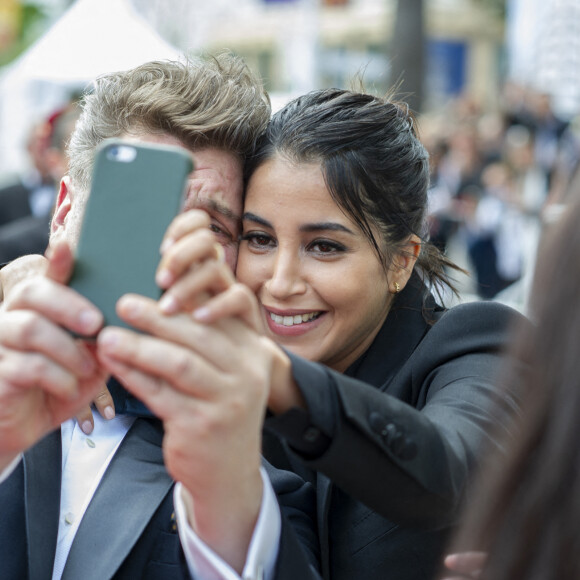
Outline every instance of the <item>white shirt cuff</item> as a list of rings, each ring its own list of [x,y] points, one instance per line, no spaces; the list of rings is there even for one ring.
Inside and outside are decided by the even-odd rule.
[[[197,580],[269,580],[273,578],[277,559],[281,532],[281,517],[277,500],[270,481],[265,471],[262,467],[260,470],[263,483],[263,490],[262,501],[259,516],[250,543],[242,576],[240,576],[208,546],[201,540],[190,526],[186,514],[185,506],[181,497],[181,484],[177,483],[174,490],[174,504],[180,539],[184,551],[190,574]]]
[[[2,484],[5,480],[9,478],[9,477],[16,468],[22,459],[22,454],[18,454],[10,464],[3,469],[0,473],[0,484]]]

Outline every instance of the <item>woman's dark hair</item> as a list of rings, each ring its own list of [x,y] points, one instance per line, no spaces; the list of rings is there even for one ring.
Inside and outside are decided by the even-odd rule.
[[[413,117],[407,105],[384,98],[347,90],[328,89],[311,92],[292,101],[273,116],[266,132],[258,143],[256,152],[246,163],[246,182],[260,165],[278,155],[294,163],[319,163],[330,194],[339,207],[359,226],[370,242],[385,268],[389,268],[395,252],[403,251],[410,235],[415,234],[423,241],[417,265],[426,281],[438,294],[442,283],[456,292],[446,272],[446,268],[459,269],[425,238],[429,170],[428,153],[418,138]],[[382,239],[376,240],[371,227],[377,228]]]
[[[478,550],[489,552],[481,580],[551,580],[580,577],[580,358],[578,350],[580,331],[580,204],[576,201],[573,207],[569,207],[561,221],[551,225],[543,237],[535,277],[531,306],[533,329],[527,323],[520,329],[509,357],[505,388],[522,390],[522,407],[515,432],[504,438],[504,453],[492,452],[485,462],[470,496],[463,522],[450,551]]]

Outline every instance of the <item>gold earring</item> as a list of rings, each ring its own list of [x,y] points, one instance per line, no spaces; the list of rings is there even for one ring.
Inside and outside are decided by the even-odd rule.
[[[395,287],[394,294],[398,294],[400,291],[400,286],[398,282],[395,282]]]

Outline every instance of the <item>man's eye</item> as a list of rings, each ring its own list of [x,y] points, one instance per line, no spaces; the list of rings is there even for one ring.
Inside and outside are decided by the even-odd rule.
[[[232,236],[228,231],[216,224],[210,224],[209,229],[217,236],[223,238],[225,237],[231,240]]]

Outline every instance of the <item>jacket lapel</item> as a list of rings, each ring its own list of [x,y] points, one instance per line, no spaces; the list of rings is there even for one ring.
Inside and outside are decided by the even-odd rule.
[[[326,579],[330,578],[330,561],[329,528],[329,510],[331,502],[332,492],[332,484],[330,479],[320,473],[317,473],[316,489],[317,507],[317,521],[320,545],[320,558],[323,578]]]
[[[36,445],[24,454],[25,502],[26,515],[29,571],[29,577],[38,580],[51,580],[57,541],[60,503],[61,465],[62,467],[60,428],[47,436]]]
[[[76,535],[61,580],[102,580],[113,577],[119,567],[128,555],[164,498],[174,484],[164,466],[161,446],[163,435],[161,421],[138,418],[129,431],[112,460],[85,513]]]

